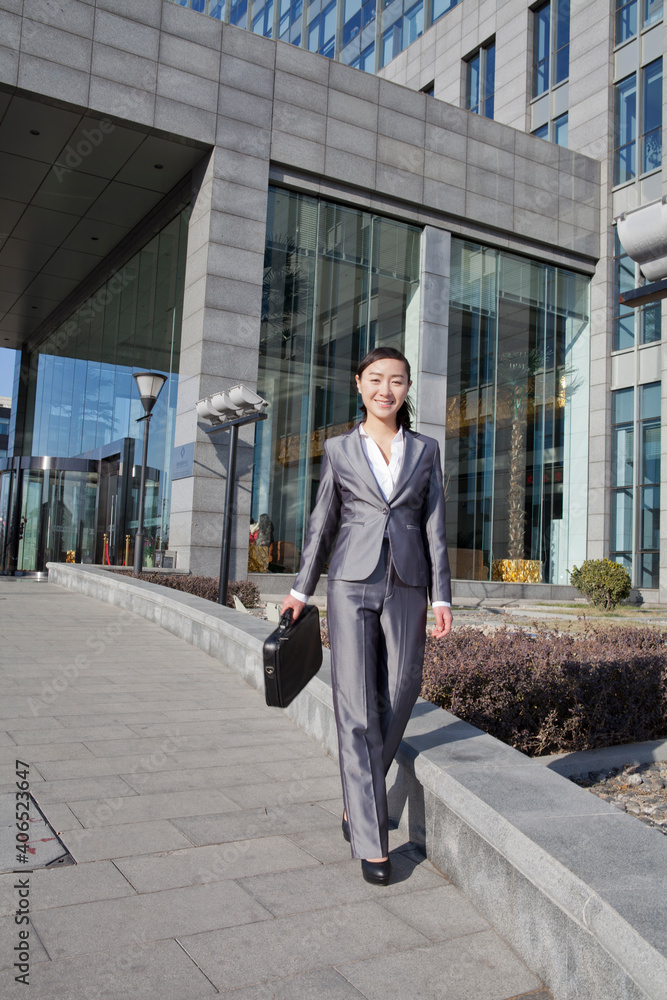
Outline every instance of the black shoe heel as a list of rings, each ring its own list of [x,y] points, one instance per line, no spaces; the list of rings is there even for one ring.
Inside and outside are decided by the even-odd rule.
[[[388,885],[391,873],[391,864],[390,860],[375,862],[362,859],[361,864],[363,877],[368,883],[378,885]]]
[[[342,825],[342,831],[344,839],[349,843],[350,841],[350,833],[349,824],[347,820],[343,817],[341,827]]]

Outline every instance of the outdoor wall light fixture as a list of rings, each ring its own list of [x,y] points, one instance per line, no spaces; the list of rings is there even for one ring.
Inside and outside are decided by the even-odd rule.
[[[138,510],[138,529],[135,535],[134,560],[134,571],[136,575],[140,575],[143,568],[144,512],[144,503],[145,485],[148,451],[149,423],[152,415],[153,407],[168,376],[152,372],[139,372],[133,374],[145,412],[143,417],[138,418],[138,422],[144,421],[143,453],[141,471]]]
[[[667,197],[659,200],[622,213],[616,220],[618,236],[624,250],[632,260],[639,264],[645,282],[637,288],[619,292],[619,300],[621,304],[635,308],[667,298]]]
[[[229,429],[230,435],[225,489],[218,604],[226,605],[230,563],[237,448],[239,427],[266,419],[267,415],[264,411],[269,402],[244,385],[239,384],[228,390],[215,393],[198,401],[196,405],[197,414],[200,419],[210,422],[213,426],[204,429],[207,434]]]

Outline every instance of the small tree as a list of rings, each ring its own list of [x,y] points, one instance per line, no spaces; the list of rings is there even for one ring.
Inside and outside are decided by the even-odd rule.
[[[605,558],[596,560],[586,560],[580,568],[574,566],[570,576],[572,585],[591,603],[597,608],[607,610],[613,610],[620,602],[629,596],[631,588],[631,577],[625,568],[617,562]]]

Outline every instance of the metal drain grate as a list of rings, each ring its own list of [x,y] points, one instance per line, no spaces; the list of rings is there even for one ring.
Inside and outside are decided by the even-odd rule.
[[[26,847],[25,853],[17,849],[16,797],[13,793],[0,794],[0,873],[23,871],[27,872],[43,868],[75,864],[74,860],[49,824],[42,811],[31,794],[27,810],[29,814]],[[26,858],[25,864],[19,860],[19,855]]]

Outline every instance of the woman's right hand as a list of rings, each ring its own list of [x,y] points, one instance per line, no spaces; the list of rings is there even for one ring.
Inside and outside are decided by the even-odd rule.
[[[300,601],[291,595],[287,595],[283,601],[281,611],[281,616],[285,613],[288,608],[291,608],[293,612],[293,620],[296,620],[305,606],[304,602]]]

